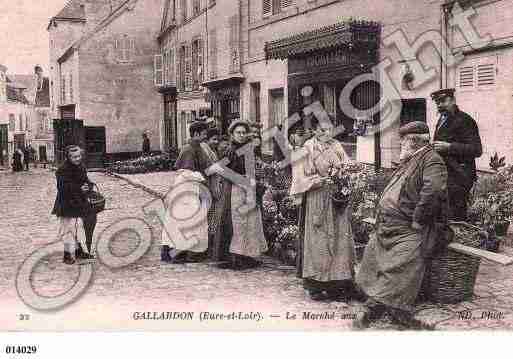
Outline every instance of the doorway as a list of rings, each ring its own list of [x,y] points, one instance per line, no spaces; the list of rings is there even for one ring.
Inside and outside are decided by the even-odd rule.
[[[87,168],[103,168],[104,164],[104,159],[106,148],[106,132],[104,126],[84,126],[85,133],[86,155],[87,153],[86,164]]]
[[[8,125],[6,124],[1,124],[0,127],[0,165],[4,166],[5,164],[9,162],[8,160],[9,156],[8,151]]]

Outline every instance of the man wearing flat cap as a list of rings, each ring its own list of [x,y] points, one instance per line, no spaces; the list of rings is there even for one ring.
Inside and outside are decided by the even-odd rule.
[[[437,105],[440,116],[433,138],[433,144],[434,148],[442,157],[447,165],[448,175],[448,188],[450,212],[450,218],[456,220],[465,221],[467,218],[467,207],[468,195],[477,177],[476,172],[475,158],[482,156],[482,146],[477,124],[471,116],[464,112],[460,111],[456,103],[454,93],[454,89],[442,89],[431,94],[432,99]]]
[[[395,323],[409,329],[430,329],[413,317],[413,306],[420,290],[428,258],[447,245],[446,236],[448,206],[447,201],[447,170],[443,160],[430,144],[429,129],[425,123],[416,121],[402,126],[399,131],[401,138],[400,163],[383,193],[377,207],[375,232],[366,247],[359,272],[355,278],[359,287],[367,297],[363,314],[359,319],[354,322],[356,328],[367,328],[372,321],[379,318],[387,312]]]

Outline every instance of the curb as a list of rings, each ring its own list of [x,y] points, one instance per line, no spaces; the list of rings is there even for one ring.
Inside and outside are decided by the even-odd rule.
[[[160,199],[164,199],[165,195],[163,195],[147,186],[144,185],[138,182],[136,182],[122,175],[111,172],[105,171],[104,174],[112,176],[125,181],[131,185],[135,187],[139,188],[153,196],[158,198]]]

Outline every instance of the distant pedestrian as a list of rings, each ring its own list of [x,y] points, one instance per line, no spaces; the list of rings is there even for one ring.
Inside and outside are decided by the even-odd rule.
[[[23,150],[23,158],[25,169],[25,171],[28,171],[29,169],[30,158],[31,154],[30,151],[29,146],[26,146]]]
[[[34,162],[34,167],[38,167],[36,165],[36,151],[32,146],[30,143],[29,145],[30,161],[33,162]]]
[[[23,156],[24,158],[23,151],[19,148],[21,147],[16,147],[16,150],[14,151],[13,158],[12,167],[14,172],[18,172],[23,170]]]
[[[142,135],[143,140],[142,149],[142,154],[145,156],[150,155],[151,148],[150,144],[150,140],[146,131]]]
[[[82,149],[78,146],[72,145],[65,148],[66,158],[64,162],[56,172],[57,188],[57,194],[52,212],[59,218],[60,224],[58,236],[64,240],[64,253],[63,262],[67,264],[74,264],[76,259],[95,259],[91,253],[93,236],[97,220],[97,215],[87,198],[87,193],[93,189],[94,183],[89,180],[86,169],[82,162]],[[86,240],[87,253],[85,253],[77,239],[77,218],[81,218]],[[74,247],[75,258],[71,255]]]

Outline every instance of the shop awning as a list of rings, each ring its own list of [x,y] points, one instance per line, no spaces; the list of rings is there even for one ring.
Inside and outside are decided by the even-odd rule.
[[[266,43],[264,48],[266,59],[285,59],[291,57],[305,55],[317,51],[340,47],[346,47],[349,49],[356,47],[366,47],[370,49],[378,49],[379,43],[381,25],[375,22],[359,21],[346,21],[288,37]]]
[[[227,76],[206,81],[202,83],[202,86],[205,87],[209,88],[209,89],[222,87],[227,86],[232,86],[237,85],[244,81],[244,75],[240,73],[235,73]]]

